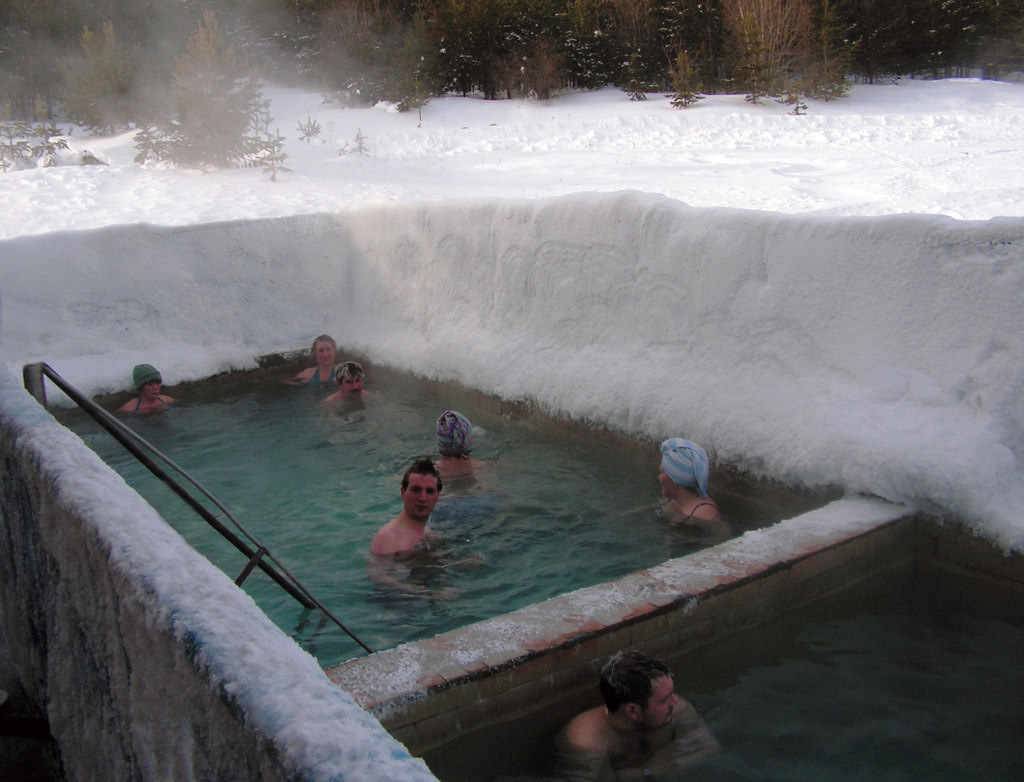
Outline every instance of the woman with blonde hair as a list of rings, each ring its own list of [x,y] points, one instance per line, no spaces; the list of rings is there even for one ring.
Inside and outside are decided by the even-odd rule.
[[[322,393],[330,393],[336,390],[335,365],[337,354],[337,346],[335,340],[328,335],[322,334],[315,338],[312,345],[311,354],[317,365],[301,371],[286,382],[295,385],[306,385],[312,390]]]

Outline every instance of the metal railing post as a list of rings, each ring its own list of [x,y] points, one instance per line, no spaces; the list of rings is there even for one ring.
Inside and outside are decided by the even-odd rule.
[[[26,389],[44,408],[47,407],[45,384],[43,377],[43,368],[45,365],[41,363],[25,364],[23,370],[23,382]]]

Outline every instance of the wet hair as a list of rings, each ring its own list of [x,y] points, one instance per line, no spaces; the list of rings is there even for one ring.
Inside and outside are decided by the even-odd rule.
[[[610,713],[615,713],[624,703],[636,703],[645,708],[648,701],[653,692],[652,680],[671,675],[671,671],[665,664],[646,654],[635,650],[617,652],[606,662],[601,672],[599,686],[604,701]]]
[[[335,351],[337,350],[337,346],[335,340],[327,334],[322,334],[314,338],[311,349],[311,353],[315,359],[316,351],[316,346],[321,343],[325,343],[330,344]]]
[[[342,382],[342,380],[364,379],[365,375],[363,368],[358,362],[352,361],[346,361],[337,365],[335,369],[335,376],[338,383]]]
[[[408,488],[410,475],[414,474],[425,475],[431,475],[435,477],[437,481],[437,490],[440,495],[443,485],[441,478],[435,463],[430,458],[420,458],[415,461],[404,473],[401,484],[401,489],[403,492]]]

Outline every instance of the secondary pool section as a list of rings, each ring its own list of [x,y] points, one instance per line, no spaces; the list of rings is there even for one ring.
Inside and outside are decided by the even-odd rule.
[[[718,677],[690,668],[679,671],[680,685],[707,720],[725,751],[682,779],[692,782],[756,779],[760,782],[890,779],[960,782],[967,780],[1008,780],[1020,777],[1020,741],[1024,731],[1024,668],[1020,665],[1024,641],[1024,626],[952,608],[933,600],[911,599],[888,610],[808,623],[790,632],[763,632],[749,648],[745,663]]]
[[[173,391],[180,403],[165,414],[124,418],[124,422],[208,489],[332,612],[361,640],[377,651],[434,635],[696,551],[703,543],[659,518],[658,453],[655,443],[631,441],[603,431],[554,420],[525,405],[512,404],[465,389],[375,367],[365,361],[373,395],[357,405],[325,409],[307,389],[282,384],[297,368],[289,363],[258,373],[241,373]],[[414,569],[396,568],[396,576],[430,589],[458,593],[458,599],[442,601],[400,594],[374,584],[368,576],[369,542],[376,530],[399,511],[398,476],[416,456],[436,454],[435,420],[446,407],[460,409],[475,424],[475,459],[485,464],[473,477],[449,479],[430,525],[445,538],[445,563],[482,555],[485,563],[471,568],[445,568],[443,562]],[[246,560],[92,420],[69,412],[60,417],[139,491],[188,541],[233,578]],[[711,486],[736,534],[769,524],[822,503],[828,494],[796,491],[716,469]],[[362,653],[353,641],[316,612],[306,611],[263,574],[253,573],[243,587],[277,624],[327,666]]]

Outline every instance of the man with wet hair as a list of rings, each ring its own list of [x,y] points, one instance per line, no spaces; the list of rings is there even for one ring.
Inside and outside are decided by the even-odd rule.
[[[720,747],[693,706],[675,694],[671,672],[665,664],[642,652],[633,650],[618,652],[609,659],[602,669],[599,686],[604,703],[573,718],[558,735],[555,742],[559,769],[566,779],[576,780],[649,780],[668,773],[675,773],[702,758],[719,751]]]
[[[375,556],[402,559],[410,557],[429,548],[431,540],[429,531],[427,527],[430,515],[437,503],[443,485],[436,466],[432,460],[425,458],[415,461],[404,473],[401,483],[400,493],[403,503],[403,509],[401,513],[378,530],[371,542],[370,552]]]
[[[362,366],[358,362],[352,361],[346,361],[337,365],[334,371],[338,391],[325,398],[324,402],[328,405],[345,400],[358,400],[373,395],[369,392],[364,390],[363,386],[365,378],[365,373]]]
[[[430,516],[438,500],[443,484],[433,460],[423,458],[415,461],[403,475],[400,492],[404,508],[399,515],[379,529],[372,540],[370,548],[371,556],[368,566],[368,576],[376,584],[402,594],[414,595],[433,600],[451,600],[458,597],[458,591],[449,587],[436,584],[429,574],[445,571],[443,556],[438,550],[441,541],[428,526]],[[426,581],[418,574],[420,570],[427,576]],[[446,566],[452,568],[458,567],[459,562]]]

